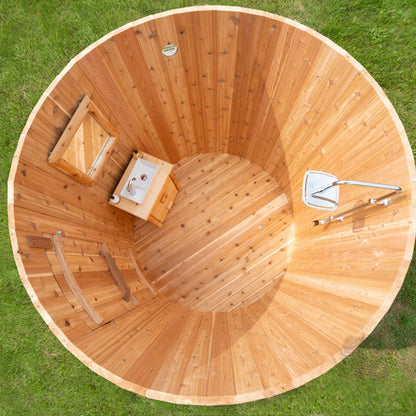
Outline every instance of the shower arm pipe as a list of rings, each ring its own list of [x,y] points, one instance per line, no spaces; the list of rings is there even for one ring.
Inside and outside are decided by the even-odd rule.
[[[359,181],[349,180],[346,180],[342,181],[336,181],[331,184],[312,193],[311,195],[316,195],[316,194],[324,192],[326,190],[338,185],[356,185],[377,188],[387,189],[395,191],[399,191],[403,190],[399,187],[394,185],[389,185],[369,182]]]

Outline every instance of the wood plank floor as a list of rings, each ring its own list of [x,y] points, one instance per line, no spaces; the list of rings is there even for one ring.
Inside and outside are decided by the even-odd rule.
[[[176,165],[174,172],[181,187],[174,205],[161,228],[137,219],[135,226],[135,241],[138,261],[146,277],[160,293],[167,295],[170,299],[192,309],[207,311],[225,312],[250,304],[265,295],[285,273],[294,240],[294,229],[291,209],[286,197],[277,184],[263,169],[249,161],[236,156],[225,154],[203,154],[183,160]]]

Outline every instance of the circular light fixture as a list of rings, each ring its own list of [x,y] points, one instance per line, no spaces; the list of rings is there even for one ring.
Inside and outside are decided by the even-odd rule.
[[[162,54],[167,57],[169,57],[174,56],[177,52],[178,48],[176,45],[172,44],[167,44],[162,50]]]

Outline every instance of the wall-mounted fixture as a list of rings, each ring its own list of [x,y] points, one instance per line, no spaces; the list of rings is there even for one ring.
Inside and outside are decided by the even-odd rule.
[[[398,192],[402,190],[399,186],[351,180],[347,180],[339,181],[336,176],[325,172],[315,171],[307,171],[305,174],[303,184],[303,200],[306,205],[316,209],[329,210],[334,210],[337,208],[339,199],[339,185],[354,185],[378,188],[387,189]]]
[[[391,197],[396,193],[396,190],[393,192],[376,199],[369,199],[368,202],[358,205],[346,211],[335,216],[332,215],[326,218],[317,219],[312,221],[312,225],[316,226],[324,224],[328,225],[329,224],[338,221],[343,221],[352,216],[356,211],[365,209],[372,206],[379,205],[382,207],[389,207],[393,202]]]
[[[173,44],[169,44],[162,48],[162,53],[164,56],[169,57],[173,56],[177,53],[178,49],[179,48],[175,45]]]
[[[85,95],[79,104],[76,110],[59,139],[48,158],[48,162],[71,176],[78,181],[92,186],[94,181],[114,146],[119,133],[107,118],[101,113],[97,107],[89,97]]]

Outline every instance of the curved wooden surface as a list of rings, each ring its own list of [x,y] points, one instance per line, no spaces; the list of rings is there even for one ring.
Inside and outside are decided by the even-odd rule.
[[[159,293],[167,295],[169,299],[191,309],[216,312],[226,312],[252,303],[271,290],[287,269],[294,242],[294,226],[288,200],[271,176],[258,166],[240,157],[224,154],[204,154],[179,161],[173,172],[182,188],[162,228],[157,229],[151,224],[137,219],[135,231],[135,243],[138,259],[143,268],[146,279],[152,282]]]
[[[412,255],[415,233],[415,173],[413,157],[402,124],[388,99],[370,75],[347,53],[327,39],[301,24],[263,12],[231,7],[211,6],[174,10],[145,18],[113,31],[74,58],[44,93],[26,123],[14,158],[9,181],[9,219],[11,239],[20,276],[36,308],[62,343],[91,369],[124,388],[154,399],[209,405],[239,403],[269,397],[301,385],[323,373],[355,349],[388,310],[403,281]],[[121,134],[95,185],[89,188],[47,164],[47,158],[83,95],[87,94]],[[159,231],[107,203],[135,148],[176,164],[182,190],[164,226]],[[326,216],[304,205],[301,196],[303,174],[310,169],[330,172],[340,178],[397,184],[403,189],[387,208],[377,205],[356,210],[343,221],[316,227],[311,222]],[[103,323],[94,323],[66,286],[53,250],[28,247],[27,236],[55,236],[59,230],[66,262],[89,304],[103,317]],[[351,187],[343,193],[337,213],[343,213],[383,194],[371,188]],[[138,303],[126,302],[99,253],[104,242]],[[160,49],[171,43],[178,45],[178,53],[169,59],[163,56]],[[208,170],[222,171],[216,179],[198,168],[200,158]],[[246,188],[251,197],[235,199],[235,207],[229,203]],[[266,179],[259,185],[249,181],[250,175]],[[225,277],[219,286],[213,281],[216,274]],[[271,231],[266,239],[259,238],[259,231]],[[291,250],[277,254],[283,243]]]

